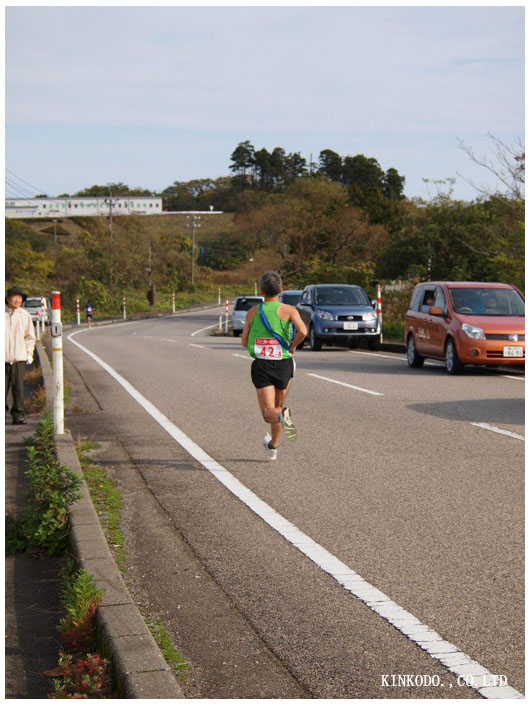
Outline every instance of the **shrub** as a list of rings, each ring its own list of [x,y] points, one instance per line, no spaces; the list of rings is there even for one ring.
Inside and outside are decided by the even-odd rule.
[[[36,432],[34,444],[26,447],[27,469],[25,473],[29,480],[29,488],[27,496],[27,502],[22,520],[7,518],[6,550],[10,553],[25,551],[32,552],[45,552],[49,555],[59,554],[65,549],[68,531],[68,506],[80,497],[79,491],[81,479],[75,472],[63,465],[59,465],[55,457],[53,430],[53,421],[46,415],[40,421]]]

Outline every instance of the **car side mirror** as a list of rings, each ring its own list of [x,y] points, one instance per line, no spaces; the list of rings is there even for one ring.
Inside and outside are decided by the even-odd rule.
[[[440,307],[432,306],[429,310],[429,314],[435,316],[442,316],[444,315],[442,310]]]
[[[372,299],[371,302],[371,304],[375,311],[376,309],[377,311],[377,299]]]

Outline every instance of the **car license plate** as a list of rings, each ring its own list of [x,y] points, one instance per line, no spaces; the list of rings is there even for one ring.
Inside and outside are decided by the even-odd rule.
[[[504,346],[503,355],[505,357],[523,357],[523,346]]]
[[[358,330],[358,324],[355,322],[344,322],[344,330]]]

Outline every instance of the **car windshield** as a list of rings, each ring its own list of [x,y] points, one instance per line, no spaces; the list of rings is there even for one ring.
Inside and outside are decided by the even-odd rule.
[[[281,301],[286,304],[293,305],[293,306],[297,304],[300,299],[301,293],[287,293],[283,292],[281,296]]]
[[[363,306],[370,305],[369,299],[363,290],[357,287],[339,287],[334,287],[316,288],[315,293],[315,302],[317,305],[340,306]]]
[[[24,307],[27,308],[31,308],[35,307],[39,308],[41,305],[41,299],[39,298],[32,298],[28,297],[25,301],[24,303]]]
[[[523,299],[515,289],[495,288],[450,288],[450,294],[453,306],[456,313],[471,315],[490,316],[524,316],[525,310],[525,304]]]
[[[242,311],[247,311],[257,304],[262,301],[260,297],[242,297],[237,299],[233,310]]]

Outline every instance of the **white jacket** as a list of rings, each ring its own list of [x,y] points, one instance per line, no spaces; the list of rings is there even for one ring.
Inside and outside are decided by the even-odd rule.
[[[24,308],[11,309],[6,304],[5,311],[5,331],[6,353],[5,362],[11,364],[22,361],[27,361],[33,354],[36,340],[31,315]]]

